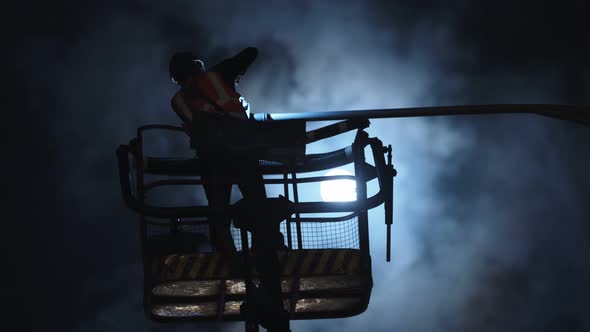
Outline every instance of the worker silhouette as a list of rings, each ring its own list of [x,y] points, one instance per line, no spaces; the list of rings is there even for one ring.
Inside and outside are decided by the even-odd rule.
[[[171,59],[169,68],[172,81],[179,85],[180,89],[172,99],[173,110],[183,121],[202,166],[202,179],[209,206],[215,213],[209,216],[209,224],[211,243],[214,249],[225,255],[228,260],[233,261],[237,254],[230,230],[231,217],[226,212],[230,202],[232,184],[236,182],[249,207],[247,209],[249,215],[245,227],[252,232],[255,255],[256,267],[261,279],[260,287],[255,290],[255,297],[249,299],[250,312],[262,326],[273,332],[289,331],[288,313],[283,309],[280,285],[280,269],[276,250],[284,247],[283,239],[278,226],[278,222],[268,221],[264,214],[266,195],[265,187],[258,166],[256,155],[239,147],[236,141],[249,139],[241,132],[245,128],[252,128],[253,121],[248,120],[249,105],[236,90],[236,84],[257,56],[257,48],[249,47],[234,56],[223,61],[207,70],[203,62],[190,52],[177,52]]]
[[[210,208],[221,211],[229,206],[232,184],[238,174],[240,179],[238,185],[244,197],[259,199],[267,198],[261,174],[256,171],[257,161],[245,155],[237,157],[222,144],[212,128],[206,128],[224,123],[247,121],[247,105],[235,89],[235,83],[257,56],[257,48],[247,48],[235,56],[225,60],[206,71],[203,62],[189,52],[179,52],[174,54],[170,62],[170,73],[172,80],[181,87],[172,100],[173,109],[183,121],[183,125],[191,135],[198,157],[202,162],[202,181]],[[209,217],[210,238],[214,249],[231,256],[237,252],[231,236],[230,227],[231,220],[227,214],[217,214]],[[195,131],[199,135],[192,135]],[[208,134],[216,137],[207,137]]]

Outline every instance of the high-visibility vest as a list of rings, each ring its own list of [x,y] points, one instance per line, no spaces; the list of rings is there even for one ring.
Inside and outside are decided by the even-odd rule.
[[[187,105],[191,111],[216,112],[225,112],[237,117],[247,119],[246,109],[240,94],[236,92],[234,88],[224,81],[222,77],[219,73],[213,71],[200,74],[195,77],[194,87],[199,92],[196,96],[189,98],[185,98]]]

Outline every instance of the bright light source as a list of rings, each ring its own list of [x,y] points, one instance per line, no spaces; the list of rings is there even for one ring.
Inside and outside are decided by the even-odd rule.
[[[320,192],[323,200],[327,202],[344,201],[356,201],[356,184],[354,180],[342,179],[338,180],[334,180],[322,181],[320,185]],[[352,175],[351,173],[345,170],[341,169],[335,169],[329,171],[325,176],[344,175]]]

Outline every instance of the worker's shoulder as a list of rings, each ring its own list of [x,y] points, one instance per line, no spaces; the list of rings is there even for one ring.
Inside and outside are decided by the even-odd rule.
[[[178,103],[182,101],[184,98],[182,94],[182,90],[178,90],[172,97],[170,101],[172,105],[173,106]]]

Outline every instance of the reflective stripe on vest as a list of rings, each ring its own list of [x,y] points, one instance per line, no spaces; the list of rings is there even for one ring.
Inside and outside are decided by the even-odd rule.
[[[198,97],[189,102],[189,106],[195,111],[218,112],[227,112],[242,118],[247,118],[246,112],[240,100],[240,95],[226,83],[218,73],[214,72],[207,72],[196,77],[195,80],[196,87],[202,97]]]

